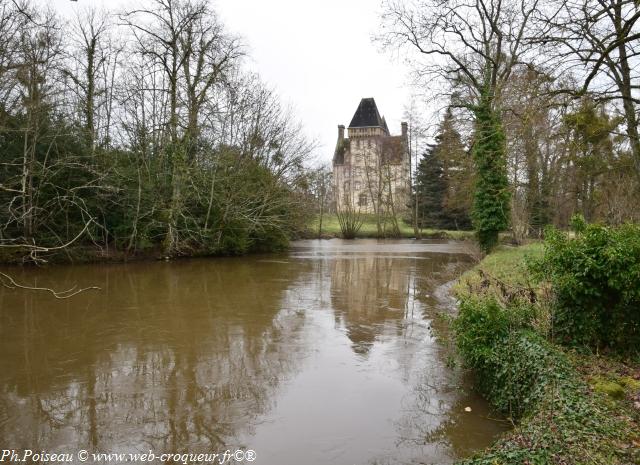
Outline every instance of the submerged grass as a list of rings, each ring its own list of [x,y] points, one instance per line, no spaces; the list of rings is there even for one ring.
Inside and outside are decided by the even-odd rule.
[[[460,313],[454,324],[458,349],[465,363],[477,372],[479,389],[496,409],[510,417],[516,426],[491,448],[461,463],[468,465],[527,464],[594,464],[619,465],[640,464],[640,365],[637,360],[621,360],[600,355],[578,353],[554,344],[549,335],[549,314],[552,310],[550,292],[545,283],[535,281],[527,271],[526,260],[543,255],[543,245],[535,243],[521,247],[501,247],[461,278],[454,291],[460,300]]]

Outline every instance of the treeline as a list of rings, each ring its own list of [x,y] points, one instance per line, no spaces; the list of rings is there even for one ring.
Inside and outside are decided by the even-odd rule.
[[[213,253],[234,253],[281,247],[293,233],[305,226],[308,199],[303,164],[313,147],[291,114],[257,76],[244,68],[245,49],[240,39],[227,31],[206,0],[148,0],[135,9],[117,12],[82,9],[72,20],[64,21],[49,10],[28,1],[0,0],[0,211],[0,250],[37,261],[47,254],[79,246],[104,254],[131,255],[152,250],[167,256]]]
[[[424,0],[410,2],[386,1],[383,19],[385,33],[378,38],[388,47],[399,48],[409,55],[417,82],[430,106],[440,105],[443,114],[434,144],[419,152],[425,156],[417,168],[414,201],[415,220],[424,226],[465,228],[471,222],[485,251],[494,247],[499,232],[509,230],[516,241],[540,236],[546,224],[566,228],[573,214],[581,214],[590,222],[614,224],[640,220],[640,140],[638,136],[638,47],[640,43],[640,5],[632,0],[566,2],[562,0],[511,0],[499,2],[480,0],[476,2]]]

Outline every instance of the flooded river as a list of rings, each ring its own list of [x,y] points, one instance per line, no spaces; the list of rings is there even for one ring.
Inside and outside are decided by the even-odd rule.
[[[279,255],[108,265],[93,265],[9,270],[17,281],[61,290],[74,286],[99,286],[101,291],[89,291],[67,300],[57,300],[47,293],[0,289],[0,449],[77,453],[80,448],[91,452],[217,452],[252,449],[258,465],[347,465],[451,463],[489,445],[505,424],[492,418],[485,403],[470,390],[469,380],[448,363],[446,326],[437,314],[451,311],[446,284],[471,265],[460,244],[441,242],[359,240],[351,242],[337,240],[296,242],[288,253]]]

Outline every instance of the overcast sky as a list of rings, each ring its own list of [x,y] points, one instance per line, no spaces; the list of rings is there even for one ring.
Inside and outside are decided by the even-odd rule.
[[[391,133],[399,133],[403,109],[408,99],[405,68],[371,41],[372,34],[376,33],[379,23],[379,0],[325,0],[316,2],[296,0],[215,0],[215,5],[229,28],[244,36],[248,42],[255,67],[267,82],[275,86],[283,98],[292,103],[310,135],[321,143],[320,154],[323,160],[330,160],[336,141],[338,124],[348,125],[362,97],[374,97],[382,114],[386,116]]]

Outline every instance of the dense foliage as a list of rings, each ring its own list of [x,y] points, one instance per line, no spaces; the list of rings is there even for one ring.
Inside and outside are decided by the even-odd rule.
[[[418,201],[418,223],[419,227],[446,228],[444,205],[444,199],[447,187],[447,182],[445,178],[442,160],[438,157],[434,146],[430,146],[421,158],[416,170],[415,181],[416,196],[414,196],[413,202]]]
[[[535,269],[551,282],[556,301],[553,323],[554,336],[563,343],[585,345],[595,348],[609,348],[626,352],[640,352],[640,227],[636,225],[625,225],[615,228],[598,225],[587,225],[578,219],[575,237],[551,228],[546,233],[544,259],[534,264]]]
[[[470,465],[517,464],[537,464],[542,465],[562,463],[581,464],[623,464],[630,463],[639,458],[633,449],[618,448],[619,444],[633,439],[634,433],[600,398],[593,398],[586,384],[582,381],[565,356],[539,335],[529,330],[513,328],[505,337],[495,339],[491,344],[483,345],[484,353],[477,361],[481,367],[482,390],[495,407],[520,423],[516,429],[497,442],[491,450],[461,463]],[[492,323],[484,325],[478,321],[475,330],[489,333]],[[458,325],[458,335],[464,335],[467,331]],[[480,305],[493,305],[486,302]]]
[[[460,353],[467,364],[479,373],[479,387],[497,409],[508,414],[516,420],[530,409],[532,403],[538,402],[545,387],[539,383],[541,371],[546,369],[547,363],[540,363],[547,355],[541,352],[535,357],[527,341],[529,337],[522,337],[518,330],[527,328],[531,319],[531,307],[521,304],[508,309],[492,298],[478,298],[468,297],[461,302],[459,315],[454,324],[457,336],[456,340]],[[508,367],[517,364],[517,369]]]
[[[244,70],[244,49],[238,38],[227,32],[207,2],[198,0],[147,0],[136,9],[115,14],[85,8],[67,23],[34,3],[0,0],[0,149],[0,247],[14,259],[42,260],[54,253],[116,258],[151,252],[165,256],[239,253],[280,247],[308,222],[308,184],[303,163],[313,148],[294,119],[258,77]]]
[[[462,463],[475,465],[504,464],[620,464],[635,463],[640,457],[637,448],[627,446],[638,440],[638,432],[629,416],[621,414],[626,407],[623,400],[619,405],[591,389],[574,367],[574,361],[548,338],[546,319],[551,303],[544,299],[544,291],[532,294],[531,284],[523,252],[505,249],[490,255],[473,270],[465,275],[457,291],[460,302],[459,316],[454,322],[457,346],[464,363],[478,373],[478,387],[495,408],[513,420],[517,426],[490,449]],[[538,248],[526,248],[528,252],[539,254]]]

